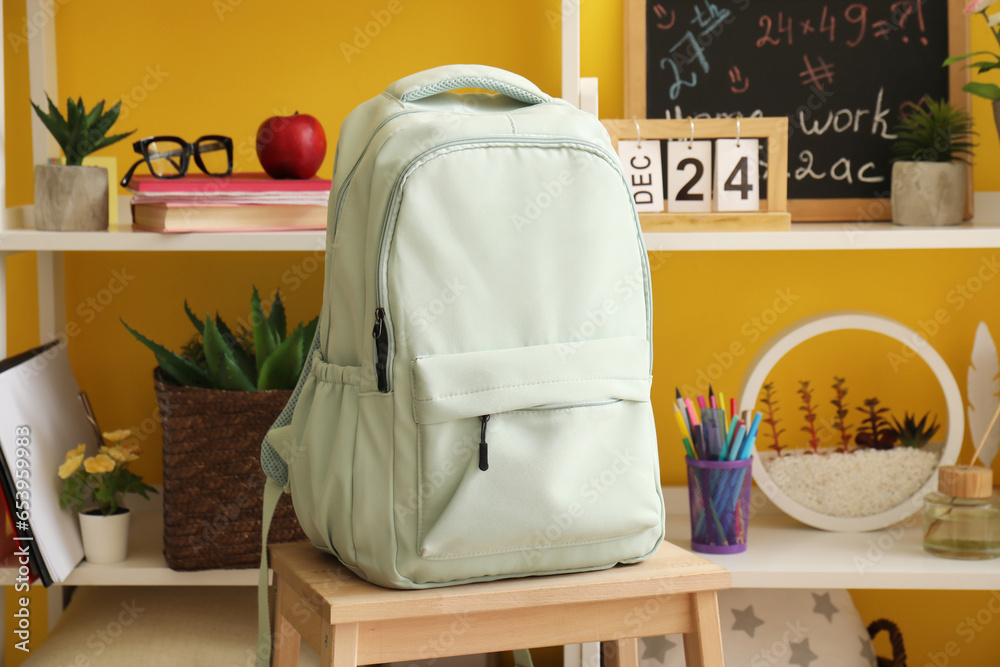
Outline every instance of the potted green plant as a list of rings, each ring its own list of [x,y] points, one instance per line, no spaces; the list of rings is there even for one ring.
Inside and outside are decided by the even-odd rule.
[[[67,101],[67,112],[64,117],[48,96],[48,114],[32,101],[33,109],[60,146],[65,156],[65,165],[43,164],[35,166],[35,199],[34,216],[36,228],[41,230],[68,231],[98,231],[108,228],[108,173],[103,167],[83,166],[82,161],[87,155],[123,139],[135,131],[108,136],[108,132],[119,117],[120,101],[105,112],[103,99],[88,112],[80,98],[75,103],[71,97]]]
[[[968,113],[943,100],[924,98],[920,103],[909,105],[896,128],[897,137],[892,146],[895,157],[892,173],[892,199],[893,222],[898,225],[921,226],[934,226],[958,224],[962,221],[966,195],[966,174],[972,152],[972,120]]]
[[[78,512],[86,559],[93,563],[115,563],[126,559],[130,511],[121,504],[126,493],[134,493],[148,499],[148,492],[157,493],[154,488],[144,483],[141,477],[129,470],[130,464],[139,458],[140,447],[130,440],[131,430],[118,430],[101,434],[108,443],[96,456],[86,457],[86,444],[81,444],[67,452],[64,462],[59,466],[58,475],[64,481],[60,499],[61,508],[73,506]]]
[[[267,315],[256,287],[252,289],[250,322],[232,329],[218,316],[199,319],[185,303],[185,314],[196,330],[193,337],[178,354],[147,338],[122,322],[133,336],[153,351],[159,365],[154,372],[154,385],[162,419],[164,492],[164,556],[169,567],[180,570],[249,567],[259,564],[261,536],[260,512],[265,479],[259,462],[262,438],[288,402],[308,357],[319,318],[288,330],[284,306],[278,291]],[[284,499],[273,519],[270,542],[305,540],[289,500]]]

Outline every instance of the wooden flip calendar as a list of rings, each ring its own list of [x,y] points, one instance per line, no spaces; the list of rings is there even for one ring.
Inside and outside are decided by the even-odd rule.
[[[645,232],[736,231],[785,231],[791,228],[791,217],[787,210],[788,118],[664,119],[618,119],[602,121],[621,160]],[[762,141],[767,147],[762,159],[759,148]],[[779,177],[764,178],[769,171]]]

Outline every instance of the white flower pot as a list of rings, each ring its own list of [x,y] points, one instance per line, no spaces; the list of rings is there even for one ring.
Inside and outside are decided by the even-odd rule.
[[[35,165],[35,180],[34,221],[36,229],[51,231],[98,231],[107,229],[109,224],[108,201],[108,172],[104,167],[52,165]]]
[[[121,562],[127,557],[128,538],[130,518],[130,511],[125,509],[119,513],[108,516],[101,515],[98,510],[93,510],[94,514],[88,513],[79,514],[79,518],[86,561],[96,564],[107,564]]]
[[[911,226],[933,226],[954,225],[962,222],[966,195],[966,165],[956,162],[915,162],[901,161],[893,164],[892,179],[892,202],[893,222],[898,225]]]

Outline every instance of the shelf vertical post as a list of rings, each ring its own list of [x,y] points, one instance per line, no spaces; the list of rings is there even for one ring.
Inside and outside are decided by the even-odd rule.
[[[55,339],[60,334],[64,334],[66,325],[65,290],[63,255],[62,251],[37,251],[37,260],[39,321],[39,334],[41,343],[45,343]]]
[[[54,102],[58,102],[55,26],[54,13],[57,5],[43,0],[26,0],[27,21],[38,28],[28,33],[29,78],[31,99],[44,109],[46,94],[50,96]],[[45,164],[50,157],[55,157],[59,155],[58,145],[36,114],[32,113],[32,150],[33,164]]]
[[[562,80],[561,98],[579,108],[580,102],[580,10],[581,0],[572,0],[568,2],[563,2],[561,6],[561,36],[562,56],[561,60]]]

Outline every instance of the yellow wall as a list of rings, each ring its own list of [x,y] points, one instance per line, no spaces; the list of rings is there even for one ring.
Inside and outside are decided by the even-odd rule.
[[[137,129],[136,138],[163,132],[191,138],[210,133],[229,134],[236,143],[237,170],[258,169],[252,143],[258,124],[271,113],[310,112],[323,122],[332,146],[320,173],[331,174],[334,142],[340,122],[353,107],[404,74],[451,62],[479,62],[518,71],[552,94],[559,94],[559,0],[496,0],[460,3],[443,0],[397,0],[402,10],[348,60],[339,45],[355,41],[357,30],[390,5],[389,0],[312,0],[290,3],[231,0],[95,0],[55,3],[60,96],[126,101],[120,130]],[[766,337],[802,316],[835,308],[859,308],[881,312],[916,329],[942,309],[948,320],[929,338],[963,386],[975,323],[984,319],[1000,337],[1000,281],[987,280],[973,298],[959,304],[952,292],[995,259],[992,251],[959,251],[654,253],[656,402],[665,407],[675,385],[695,385],[700,372],[714,373],[713,362],[728,367],[714,386],[732,397],[750,358]],[[118,324],[118,317],[169,346],[179,346],[190,333],[180,310],[185,297],[197,311],[218,310],[229,320],[247,316],[250,284],[268,292],[280,286],[293,322],[316,314],[323,294],[319,272],[296,282],[293,272],[308,266],[304,253],[66,253],[67,319],[80,327],[69,348],[73,365],[105,428],[132,427],[145,434],[146,456],[139,469],[154,484],[162,481],[160,438],[150,377],[154,359]],[[866,621],[886,615],[901,624],[910,645],[911,665],[922,665],[952,639],[962,642],[962,665],[985,665],[1000,649],[1000,632],[979,633],[967,646],[954,630],[959,622],[985,605],[986,593],[860,592],[855,597]],[[903,370],[913,376],[873,372],[891,350],[845,345],[830,355],[834,343],[820,343],[804,355],[816,366],[782,370],[788,416],[793,413],[795,380],[808,379],[824,390],[833,373],[850,373],[854,397],[870,389],[901,408],[941,410],[937,390],[916,361]],[[8,204],[30,203],[32,186],[25,46],[9,35],[21,33],[24,2],[4,3],[7,135]],[[603,117],[622,115],[621,0],[588,0],[582,3],[583,75],[600,77]],[[27,254],[7,263],[11,300],[6,324],[12,353],[38,342],[33,255]],[[1000,190],[1000,147],[987,105],[973,107],[981,136],[975,175],[977,190]],[[684,484],[683,465],[670,412],[658,411],[663,483]],[[121,173],[134,161],[128,141],[101,152],[118,158]],[[127,277],[125,289],[115,294],[108,288],[116,272]],[[978,25],[974,45],[985,49],[989,35]],[[778,313],[774,301],[784,293],[791,304]],[[19,657],[8,647],[8,664],[17,665]],[[726,361],[735,342],[743,352]]]

